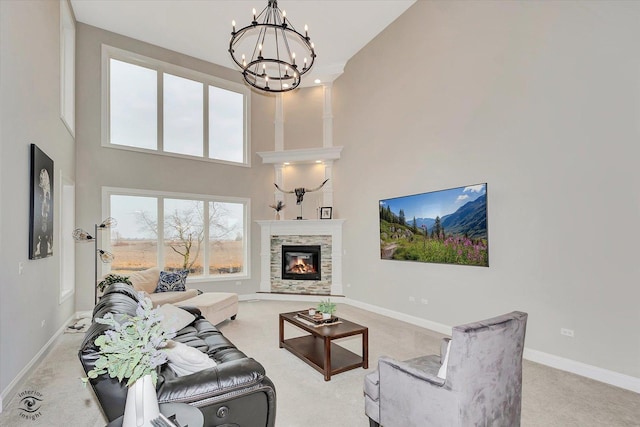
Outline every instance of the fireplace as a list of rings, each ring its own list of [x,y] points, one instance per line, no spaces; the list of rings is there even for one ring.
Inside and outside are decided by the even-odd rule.
[[[321,280],[321,258],[319,245],[310,246],[296,245],[282,245],[282,264],[281,275],[283,280]]]

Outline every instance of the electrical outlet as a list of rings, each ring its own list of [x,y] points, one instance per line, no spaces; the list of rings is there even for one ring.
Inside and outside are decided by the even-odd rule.
[[[415,297],[411,296],[409,296],[409,301],[411,302],[415,302]]]
[[[24,270],[24,264],[23,262],[19,262],[18,265],[18,269],[19,275],[22,275]]]
[[[574,338],[574,331],[570,329],[565,328],[561,328],[560,331],[560,333],[561,335],[569,337]]]
[[[422,298],[421,301],[422,304],[427,305],[428,303],[428,299],[424,298]]]
[[[41,323],[41,327],[44,327],[45,325],[45,320],[42,320]]]
[[[236,281],[235,284],[236,286],[240,286],[241,285],[241,281]]]

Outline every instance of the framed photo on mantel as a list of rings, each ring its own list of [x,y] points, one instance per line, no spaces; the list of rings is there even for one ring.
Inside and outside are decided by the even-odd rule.
[[[321,207],[320,210],[320,219],[332,219],[332,207]]]

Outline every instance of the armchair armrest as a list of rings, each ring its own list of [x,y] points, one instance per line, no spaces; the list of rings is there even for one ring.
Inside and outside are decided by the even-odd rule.
[[[265,378],[265,371],[261,364],[250,358],[245,358],[219,364],[214,367],[180,377],[160,377],[157,391],[159,403],[174,402],[182,402],[186,403],[202,401],[229,394],[236,396],[241,395],[244,388],[249,392],[253,392]]]
[[[440,365],[436,359],[439,356],[428,356],[416,359],[405,361],[398,361],[386,356],[381,356],[379,359],[379,369],[382,377],[386,367],[403,372],[417,379],[429,382],[435,386],[441,387],[445,384],[445,380],[437,376],[438,370]]]

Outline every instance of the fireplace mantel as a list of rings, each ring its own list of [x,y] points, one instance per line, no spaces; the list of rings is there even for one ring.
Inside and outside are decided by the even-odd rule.
[[[331,295],[343,295],[342,276],[342,258],[343,254],[342,243],[342,227],[345,219],[332,219],[330,220],[259,220],[255,221],[261,226],[261,249],[260,253],[261,265],[261,269],[260,292],[271,292],[271,236],[331,236],[331,262],[332,266],[331,289]]]

